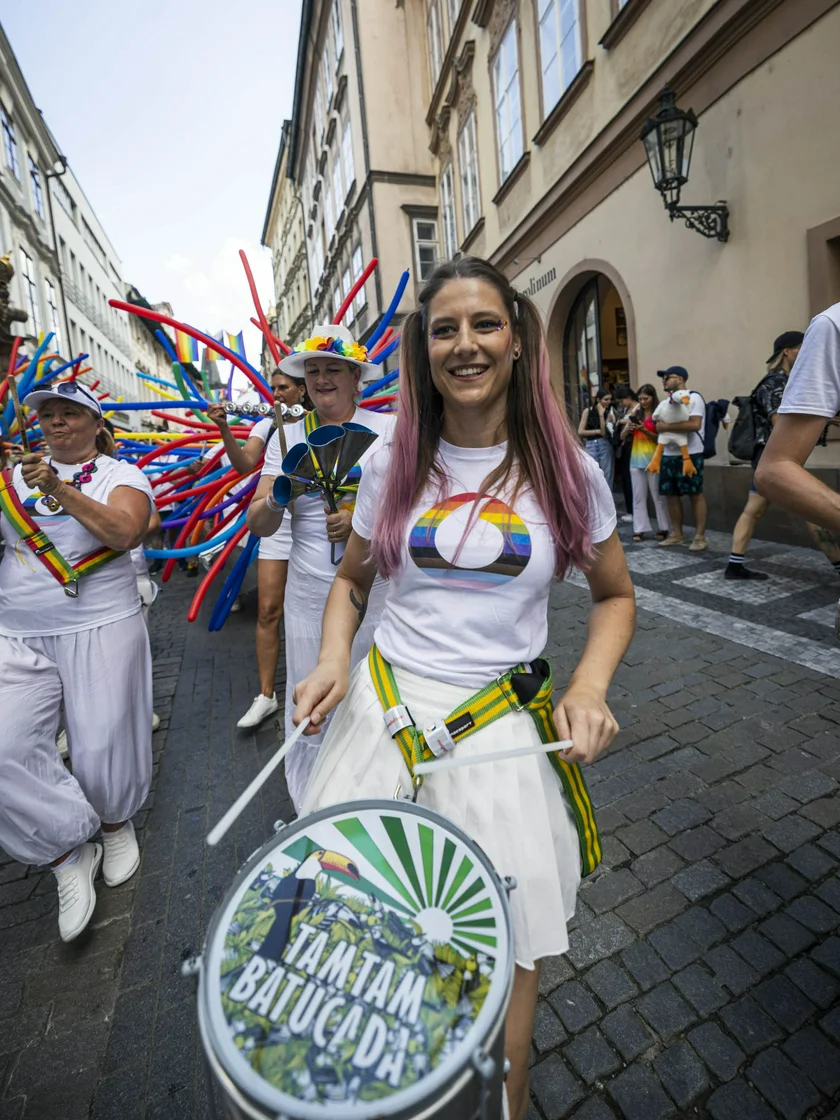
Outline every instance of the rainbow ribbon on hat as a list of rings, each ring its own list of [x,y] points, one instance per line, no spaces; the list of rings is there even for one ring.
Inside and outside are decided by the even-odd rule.
[[[327,353],[334,353],[341,357],[353,359],[363,362],[368,362],[368,351],[364,345],[336,337],[332,338],[314,336],[307,339],[291,352],[295,354],[316,352]]]

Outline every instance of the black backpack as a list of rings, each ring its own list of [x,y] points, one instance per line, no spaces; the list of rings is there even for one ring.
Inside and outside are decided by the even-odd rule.
[[[705,417],[703,427],[700,433],[703,443],[703,460],[713,458],[716,453],[716,441],[720,426],[727,412],[729,401],[722,399],[706,402],[701,393],[695,393],[704,400],[705,410]]]
[[[756,395],[758,390],[770,374],[761,379],[748,397],[737,397],[732,401],[739,407],[739,414],[733,425],[728,442],[728,451],[733,458],[751,462],[757,449],[756,409],[757,405]]]

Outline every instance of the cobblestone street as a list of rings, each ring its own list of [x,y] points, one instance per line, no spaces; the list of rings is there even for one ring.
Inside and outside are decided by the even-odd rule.
[[[840,650],[829,627],[839,580],[819,554],[756,541],[749,562],[774,577],[743,594],[721,577],[730,539],[713,535],[708,553],[627,546],[640,604],[637,636],[615,679],[610,701],[623,730],[615,745],[587,774],[604,841],[605,864],[582,888],[567,957],[544,961],[533,1048],[531,1120],[693,1117],[746,1120],[840,1117]],[[131,882],[111,891],[99,881],[96,913],[87,934],[68,946],[58,941],[54,879],[49,872],[0,862],[0,1119],[5,1120],[205,1120],[209,1113],[191,981],[180,978],[181,962],[201,949],[204,929],[241,863],[292,813],[281,775],[275,775],[217,848],[207,849],[204,836],[277,746],[271,720],[256,735],[237,732],[235,724],[258,689],[253,654],[254,598],[215,635],[206,630],[207,609],[191,627],[184,618],[196,584],[175,573],[151,612],[157,712],[154,791],[138,820],[143,863]],[[584,642],[587,599],[578,577],[554,593],[549,654],[561,687]]]

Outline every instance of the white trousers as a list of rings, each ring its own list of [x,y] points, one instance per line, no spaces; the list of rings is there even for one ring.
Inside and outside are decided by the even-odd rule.
[[[633,525],[634,533],[650,532],[652,528],[648,508],[648,494],[650,494],[655,508],[658,531],[670,531],[670,519],[667,508],[667,499],[659,493],[659,475],[649,472],[641,468],[630,468],[633,497]]]
[[[284,605],[285,658],[286,666],[285,729],[286,738],[296,730],[292,718],[295,706],[292,696],[295,685],[315,669],[320,649],[323,612],[332,584],[296,569],[293,557],[290,563]],[[326,730],[332,717],[330,712],[319,735],[301,738],[291,749],[285,759],[286,780],[295,808],[298,812]],[[384,603],[387,585],[373,585],[365,619],[354,640],[351,656],[351,670],[368,654]]]
[[[139,613],[113,623],[68,635],[16,638],[0,636],[0,694],[3,714],[0,741],[0,846],[13,858],[26,864],[47,864],[91,838],[102,822],[117,823],[131,818],[147,797],[151,778],[152,665],[147,630]],[[63,765],[55,743],[62,703],[73,775]]]

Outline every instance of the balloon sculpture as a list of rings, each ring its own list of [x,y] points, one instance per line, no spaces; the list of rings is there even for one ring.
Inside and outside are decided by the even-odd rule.
[[[219,463],[224,453],[218,428],[207,420],[206,409],[211,403],[223,403],[235,439],[246,442],[253,422],[278,411],[278,420],[303,416],[302,407],[274,406],[272,391],[257,369],[217,339],[175,319],[145,307],[111,299],[112,307],[160,323],[156,336],[171,358],[173,381],[137,372],[142,384],[159,398],[156,402],[113,400],[105,390],[97,393],[98,399],[113,412],[146,411],[179,426],[183,431],[134,432],[114,425],[117,456],[137,465],[149,478],[164,529],[176,534],[171,547],[146,549],[147,558],[164,560],[163,581],[169,581],[179,559],[217,553],[195,592],[187,617],[194,622],[207,595],[239,545],[240,553],[223,583],[209,620],[210,631],[222,628],[252,561],[256,558],[259,539],[248,532],[245,522],[246,510],[259,479],[261,461],[245,476]],[[57,379],[87,378],[86,387],[96,392],[100,385],[85,353],[68,361],[49,349],[54,335],[48,334],[29,357],[20,355],[21,339],[14,338],[7,376],[0,381],[0,431],[3,459],[9,453],[39,449],[43,442],[36,414],[26,415],[14,400]],[[351,423],[317,427],[304,443],[289,449],[282,466],[295,488],[317,489],[331,510],[337,509],[337,499],[359,486],[354,466],[376,436],[361,425]],[[167,326],[202,343],[244,375],[261,400],[257,403],[221,400],[202,377],[205,396],[199,395],[163,328]],[[410,276],[404,271],[391,303],[367,343],[371,362],[382,364],[400,342],[390,325]],[[398,398],[398,370],[394,370],[361,390],[357,404],[366,410],[395,411]],[[257,312],[252,322],[259,327],[274,361],[278,363],[290,348],[273,334],[259,300],[247,257],[239,252]],[[374,259],[361,274],[332,321],[338,324],[378,262]]]

